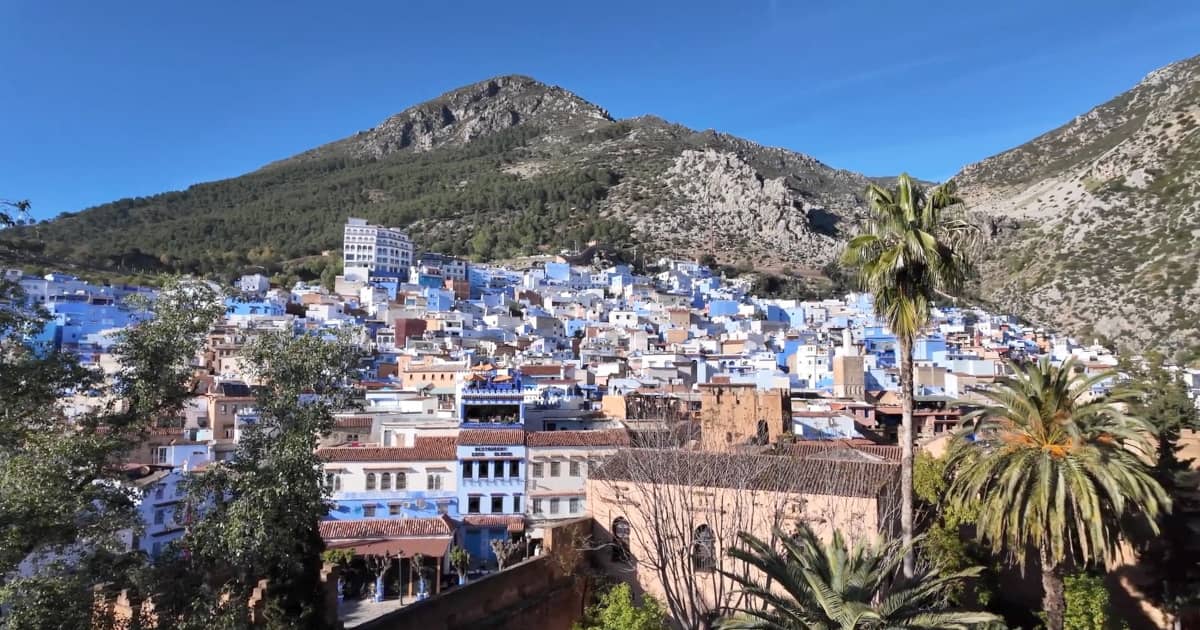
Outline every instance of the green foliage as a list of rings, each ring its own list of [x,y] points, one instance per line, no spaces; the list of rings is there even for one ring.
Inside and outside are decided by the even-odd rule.
[[[953,210],[961,203],[951,182],[925,191],[906,174],[901,174],[893,191],[872,184],[866,192],[872,215],[867,230],[850,241],[843,256],[842,263],[855,272],[860,287],[874,294],[876,311],[896,334],[911,339],[928,323],[930,305],[941,292],[953,295],[960,291],[973,269],[971,254],[979,235],[979,229]]]
[[[1196,486],[1190,460],[1181,460],[1178,455],[1181,430],[1200,428],[1200,418],[1184,384],[1178,376],[1162,368],[1161,357],[1150,355],[1146,357],[1149,369],[1132,368],[1141,381],[1143,394],[1133,406],[1133,413],[1147,419],[1157,431],[1156,458],[1151,473],[1171,497],[1174,509],[1171,515],[1161,519],[1159,533],[1147,532],[1137,543],[1142,566],[1152,577],[1146,588],[1146,594],[1169,614],[1177,614],[1183,608],[1200,603],[1200,566],[1196,562],[1196,545],[1193,527],[1200,522],[1200,509],[1190,498]]]
[[[602,166],[583,166],[524,178],[504,171],[505,166],[525,155],[525,144],[540,131],[523,125],[472,141],[469,145],[418,153],[397,153],[382,159],[360,159],[328,154],[285,162],[233,179],[195,185],[185,190],[141,198],[123,199],[74,214],[65,214],[32,232],[30,228],[16,228],[5,240],[31,239],[45,243],[45,258],[63,262],[83,262],[114,271],[173,271],[231,278],[252,267],[269,275],[288,273],[289,261],[341,248],[342,224],[347,216],[359,216],[374,222],[407,228],[415,241],[451,254],[488,259],[535,252],[541,247],[561,248],[595,239],[619,244],[630,239],[630,230],[623,222],[598,216],[599,206],[621,174]],[[332,276],[323,265],[315,277]]]
[[[470,553],[465,549],[456,545],[450,550],[449,557],[450,564],[454,571],[460,576],[465,575],[470,565],[471,559]]]
[[[0,608],[9,608],[12,627],[33,628],[75,627],[71,615],[91,609],[91,584],[108,581],[119,588],[136,580],[144,559],[139,552],[127,553],[119,541],[120,531],[137,528],[136,499],[113,461],[122,461],[142,433],[157,424],[170,423],[182,408],[190,374],[184,367],[223,308],[216,294],[207,285],[170,280],[152,307],[153,318],[123,331],[114,350],[120,358],[116,382],[103,381],[99,374],[80,365],[76,356],[25,343],[25,339],[41,329],[46,314],[17,308],[0,308],[0,575],[10,576],[25,557],[41,559],[30,577],[5,580],[0,591]],[[64,392],[73,392],[92,405],[68,419],[58,401]],[[0,295],[21,305],[19,289],[3,283]]]
[[[321,555],[323,563],[344,567],[348,566],[353,559],[355,554],[355,549],[326,549]]]
[[[1112,630],[1121,626],[1109,615],[1109,594],[1102,577],[1089,573],[1082,573],[1064,577],[1064,591],[1065,601],[1064,630]]]
[[[1152,519],[1170,506],[1168,498],[1139,458],[1152,450],[1153,429],[1144,419],[1127,414],[1124,404],[1136,396],[1135,391],[1118,391],[1096,398],[1091,395],[1094,385],[1116,377],[1111,371],[1090,376],[1076,372],[1077,363],[1072,359],[1057,367],[1046,358],[1026,366],[1010,364],[1015,375],[980,393],[990,404],[968,415],[967,420],[975,420],[976,443],[957,441],[948,462],[956,476],[948,494],[960,507],[978,503],[979,535],[990,542],[995,552],[1007,552],[1021,562],[1027,548],[1044,549],[1055,564],[1071,557],[1090,561],[1110,558],[1119,532],[1119,518],[1134,509]],[[1010,518],[1013,513],[1025,515],[1021,520]]]
[[[1152,428],[1145,420],[1128,414],[1125,405],[1138,395],[1128,389],[1095,398],[1092,387],[1116,376],[1110,372],[1086,377],[1073,359],[1055,367],[1047,356],[1033,365],[1010,365],[1015,375],[980,393],[990,404],[965,417],[975,421],[975,443],[959,439],[951,450],[949,465],[955,476],[948,493],[952,505],[978,507],[977,535],[997,553],[1003,553],[1022,564],[1028,549],[1038,550],[1045,585],[1043,603],[1050,630],[1062,629],[1062,591],[1059,568],[1070,558],[1085,564],[1113,558],[1126,516],[1136,516],[1155,532],[1157,515],[1170,510],[1170,499],[1142,461],[1153,449]]]
[[[777,529],[775,535],[782,550],[746,532],[739,533],[739,544],[728,551],[730,556],[746,563],[754,570],[750,572],[721,572],[725,577],[737,583],[752,600],[761,601],[765,607],[747,604],[738,610],[741,615],[726,620],[721,628],[748,628],[782,630],[817,628],[838,628],[846,630],[864,628],[962,628],[997,622],[999,618],[989,613],[952,610],[944,594],[956,584],[980,574],[977,567],[944,574],[934,569],[906,580],[896,576],[907,550],[900,541],[894,540],[880,544],[848,546],[839,532],[835,531],[831,541],[824,544],[806,523],[801,523],[793,536]]]
[[[197,592],[216,591],[231,593],[228,609],[186,607],[198,600],[159,604],[160,594],[180,587],[160,580],[155,596],[157,613],[172,623],[186,622],[202,628],[220,615],[243,613],[249,593],[261,578],[270,580],[268,598],[285,626],[310,628],[320,617],[321,594],[319,576],[323,547],[317,524],[329,511],[319,460],[315,453],[318,437],[332,430],[334,411],[355,406],[350,380],[360,354],[347,335],[331,339],[309,336],[294,337],[283,332],[260,335],[244,350],[254,379],[264,385],[256,389],[257,420],[244,427],[233,462],[210,466],[189,481],[188,507],[202,515],[189,529],[181,543],[190,553],[165,570],[191,577],[185,580]]]
[[[640,603],[635,600],[629,584],[622,582],[613,586],[599,596],[598,601],[586,610],[584,622],[575,624],[572,630],[667,630],[666,615],[661,604],[650,595],[642,595]]]
[[[984,549],[970,541],[968,535],[978,517],[978,507],[974,505],[959,505],[947,501],[946,496],[950,481],[945,459],[933,457],[923,452],[914,457],[914,494],[918,501],[919,520],[926,522],[925,534],[917,546],[920,556],[933,567],[944,573],[959,571],[969,567],[989,564],[991,559]],[[987,580],[965,581],[950,588],[945,595],[953,601],[962,601],[968,588],[972,587],[973,598],[983,604],[988,604],[993,595],[985,583],[994,578],[989,572],[985,572]]]

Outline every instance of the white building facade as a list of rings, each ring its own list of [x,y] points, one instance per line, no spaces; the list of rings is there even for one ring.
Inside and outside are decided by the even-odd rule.
[[[344,230],[343,256],[344,260],[344,274],[347,278],[365,281],[373,273],[391,274],[406,273],[413,262],[413,245],[407,234],[398,229],[368,224],[364,219],[348,218]]]

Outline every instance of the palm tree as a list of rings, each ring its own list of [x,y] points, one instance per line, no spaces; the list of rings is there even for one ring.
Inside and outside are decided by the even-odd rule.
[[[741,546],[730,549],[728,554],[757,569],[754,575],[743,573],[722,573],[742,587],[751,604],[741,609],[742,616],[725,621],[720,627],[764,630],[833,629],[913,628],[950,629],[975,627],[998,622],[999,618],[989,613],[946,610],[945,594],[956,582],[978,575],[979,567],[947,575],[932,571],[911,579],[895,580],[906,550],[902,542],[896,540],[880,545],[856,545],[849,550],[839,531],[835,531],[831,543],[823,544],[805,523],[793,537],[776,530],[775,535],[781,542],[782,552],[745,531],[739,535]]]
[[[873,184],[865,191],[872,212],[866,231],[849,241],[841,262],[855,271],[860,288],[873,294],[876,312],[897,338],[902,416],[899,438],[901,449],[901,530],[907,552],[904,561],[904,575],[911,577],[914,569],[913,546],[913,347],[916,337],[929,323],[931,304],[937,296],[948,297],[958,292],[972,271],[970,256],[980,233],[976,226],[963,219],[961,212],[950,213],[951,208],[962,208],[952,181],[924,192],[906,173],[898,177],[894,191]]]
[[[1112,371],[1085,377],[1073,358],[1056,367],[1046,358],[1024,367],[1012,363],[1013,376],[1002,380],[996,387],[979,393],[991,404],[968,415],[964,421],[974,423],[974,441],[958,440],[947,461],[954,477],[947,498],[960,505],[969,503],[978,506],[977,534],[998,553],[1002,550],[1023,566],[1027,549],[1037,551],[1042,573],[1043,604],[1049,630],[1062,629],[1064,609],[1062,567],[1066,560],[1089,562],[1111,560],[1119,539],[1121,518],[1132,511],[1144,513],[1155,532],[1158,513],[1170,510],[1170,500],[1145,465],[1154,450],[1152,425],[1127,413],[1127,402],[1138,394],[1131,389],[1096,394],[1098,387],[1116,376]]]

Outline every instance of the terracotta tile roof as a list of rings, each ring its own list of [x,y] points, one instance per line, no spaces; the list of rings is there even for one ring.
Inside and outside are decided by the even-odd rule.
[[[458,445],[523,445],[525,441],[525,431],[518,426],[510,429],[465,429],[459,432],[457,441]]]
[[[653,475],[655,483],[838,496],[877,498],[891,486],[898,489],[900,464],[892,461],[861,461],[832,458],[807,458],[772,455],[755,455],[690,451],[634,448],[622,450],[605,460],[598,470],[589,472],[589,480],[640,482]]]
[[[519,368],[522,375],[527,376],[557,376],[561,374],[563,369],[562,364],[545,364],[543,365],[524,365]]]
[[[520,516],[488,515],[471,515],[463,517],[463,523],[470,526],[483,527],[507,527],[508,531],[512,532],[523,531],[525,527],[524,518]]]
[[[341,429],[352,428],[372,428],[373,420],[372,416],[349,416],[335,419],[335,428]]]
[[[452,460],[456,458],[456,441],[454,437],[419,437],[415,439],[413,447],[335,447],[318,449],[317,456],[327,462],[368,461],[425,461]]]
[[[327,520],[319,523],[319,530],[322,537],[327,540],[384,538],[391,537],[426,537],[452,534],[454,530],[453,523],[447,517],[435,518],[370,519],[352,520]]]
[[[880,458],[891,461],[899,461],[901,456],[901,448],[897,445],[882,445],[856,440],[820,440],[818,441],[800,441],[786,446],[786,452],[790,455],[805,458],[809,457],[818,458],[852,459],[855,453],[860,453],[867,456],[866,460]]]
[[[527,433],[526,444],[531,447],[600,446],[629,446],[630,440],[628,433],[623,429],[604,430],[552,431],[540,431]]]

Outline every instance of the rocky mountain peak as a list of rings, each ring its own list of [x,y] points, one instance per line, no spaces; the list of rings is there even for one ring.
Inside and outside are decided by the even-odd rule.
[[[423,152],[447,146],[460,146],[513,127],[531,125],[545,131],[582,128],[614,121],[606,110],[560,87],[545,84],[527,76],[514,74],[494,77],[453,90],[391,116],[375,127],[350,137],[301,154],[289,160],[303,160],[341,154],[356,158],[380,158],[398,152]]]

